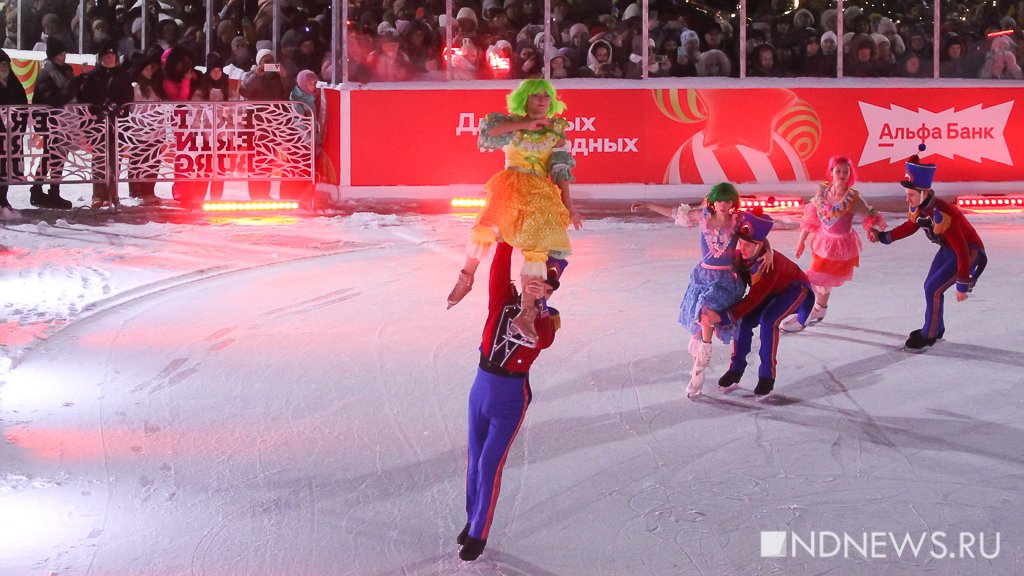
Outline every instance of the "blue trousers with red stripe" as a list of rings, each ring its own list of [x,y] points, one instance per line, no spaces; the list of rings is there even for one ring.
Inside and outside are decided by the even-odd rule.
[[[814,304],[814,299],[809,284],[794,284],[780,294],[767,298],[757,307],[740,319],[738,323],[729,371],[743,373],[747,366],[747,356],[751,350],[754,328],[760,325],[760,363],[758,374],[760,378],[776,378],[776,356],[780,333],[779,326],[783,319],[793,313],[797,313],[806,318]]]
[[[938,338],[945,332],[943,317],[944,309],[944,292],[956,283],[958,263],[956,253],[951,248],[941,247],[934,257],[924,284],[926,303],[925,319],[921,334],[929,338]],[[987,254],[983,251],[971,245],[971,257],[970,276],[974,281],[981,275],[987,264]]]
[[[466,488],[466,500],[467,520],[470,525],[469,536],[480,539],[487,539],[499,493],[503,468],[509,451],[525,417],[532,395],[528,378],[501,376],[490,373],[479,368],[469,396],[468,413],[468,458]]]

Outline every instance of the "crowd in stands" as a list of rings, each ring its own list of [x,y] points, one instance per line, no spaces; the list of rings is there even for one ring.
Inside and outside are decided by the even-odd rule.
[[[934,77],[934,53],[938,50],[940,78],[1021,79],[1023,0],[966,0],[969,4],[943,3],[938,38],[934,32],[934,10],[920,0],[880,0],[892,10],[887,15],[850,0],[841,14],[826,0],[748,0],[745,45],[740,46],[739,3],[735,0],[648,0],[648,35],[644,37],[643,3],[631,0],[550,0],[550,35],[545,35],[544,0],[455,0],[453,12],[446,13],[446,0],[347,0],[347,21],[338,27],[338,54],[348,59],[347,79],[332,53],[332,0],[123,0],[5,0],[0,0],[0,41],[5,49],[38,50],[48,56],[34,89],[33,103],[61,106],[74,102],[107,105],[111,94],[82,81],[104,74],[133,88],[126,100],[143,101],[293,100],[314,102],[315,81],[380,82],[541,78],[550,65],[550,78],[738,77],[744,67],[746,77],[837,77],[840,65],[842,77]],[[22,103],[25,94],[10,82],[10,56],[0,54],[0,105]],[[97,54],[96,68],[87,67],[77,77],[66,62],[66,53]],[[33,205],[68,207],[55,188],[48,194],[33,186]],[[132,194],[152,201],[152,188],[140,187]],[[212,1],[212,21],[207,23],[207,3]],[[266,195],[263,189],[250,191],[256,198]],[[1,206],[9,210],[4,190]]]
[[[499,79],[544,76],[545,61],[550,60],[551,78],[620,78],[714,76],[740,76],[740,58],[745,58],[747,77],[836,77],[840,53],[843,77],[933,77],[933,51],[939,52],[941,78],[1020,79],[1022,38],[1019,22],[1024,16],[1024,0],[944,2],[939,37],[934,37],[933,8],[920,0],[888,0],[889,14],[848,0],[842,15],[842,39],[835,2],[820,0],[747,0],[746,46],[740,47],[738,0],[648,0],[649,35],[643,38],[643,4],[635,0],[551,0],[551,38],[544,38],[544,0],[456,0],[450,18],[444,0],[349,0],[343,44],[349,59],[348,82]],[[255,56],[273,48],[273,0],[213,0],[213,21],[207,25],[207,0],[148,0],[148,13],[143,15],[143,0],[86,0],[82,27],[77,0],[23,0],[19,35],[18,0],[0,0],[5,18],[4,47],[44,50],[47,38],[56,37],[71,49],[92,53],[109,40],[115,41],[121,60],[130,66],[135,51],[141,51],[144,26],[149,47],[182,48],[201,66],[207,58],[207,39],[229,78],[238,79],[258,65]],[[282,88],[289,93],[300,70],[313,70],[322,81],[342,81],[331,55],[332,0],[280,0],[277,53],[271,56],[282,65]]]

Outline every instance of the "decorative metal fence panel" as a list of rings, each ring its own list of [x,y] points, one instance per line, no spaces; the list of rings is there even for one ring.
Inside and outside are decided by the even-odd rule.
[[[125,108],[129,112],[116,120],[119,180],[140,182],[181,181],[227,181],[250,180],[275,181],[312,181],[314,177],[314,126],[312,110],[306,104],[293,102],[245,102],[134,103]]]
[[[81,183],[106,182],[109,175],[105,160],[109,147],[108,119],[96,114],[86,105],[71,105],[61,108],[30,106],[0,106],[0,147],[0,184],[49,183]]]
[[[143,102],[129,104],[113,115],[97,115],[86,105],[70,105],[60,109],[38,106],[0,106],[0,184],[51,183],[104,183],[113,178],[120,182],[212,181],[315,181],[315,118],[308,104],[293,102],[247,102]],[[109,152],[116,141],[116,158],[111,158]]]

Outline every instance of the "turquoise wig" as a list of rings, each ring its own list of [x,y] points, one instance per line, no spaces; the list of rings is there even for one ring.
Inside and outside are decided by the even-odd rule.
[[[547,113],[547,117],[552,117],[563,112],[566,107],[565,103],[558,100],[556,90],[549,81],[541,79],[528,79],[523,81],[517,89],[508,94],[506,99],[508,112],[513,115],[522,116],[526,116],[526,104],[529,96],[536,93],[545,92],[551,97],[551,103]]]

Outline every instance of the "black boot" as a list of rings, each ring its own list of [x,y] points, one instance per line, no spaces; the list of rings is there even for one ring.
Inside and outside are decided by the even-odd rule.
[[[774,388],[775,379],[770,378],[760,377],[754,391],[755,395],[760,396],[765,396],[769,394]]]
[[[35,207],[46,208],[50,208],[51,206],[49,197],[43,192],[42,186],[38,185],[34,185],[30,187],[30,204]]]
[[[933,345],[941,335],[934,338],[929,338],[924,336],[921,330],[913,330],[910,334],[905,343],[905,347],[909,349],[919,350]]]
[[[457,537],[457,544],[461,546],[467,541],[468,534],[470,527],[470,523],[467,522],[465,526],[462,530]]]
[[[461,560],[468,561],[474,561],[481,555],[486,545],[487,541],[485,538],[483,540],[467,536],[466,542],[459,551],[459,556]]]
[[[728,388],[739,383],[742,377],[742,372],[740,372],[729,370],[719,379],[718,385],[723,388]]]
[[[58,186],[51,186],[47,194],[47,197],[50,207],[57,209],[69,209],[72,207],[72,203],[68,200],[64,199],[60,196],[60,192]]]

